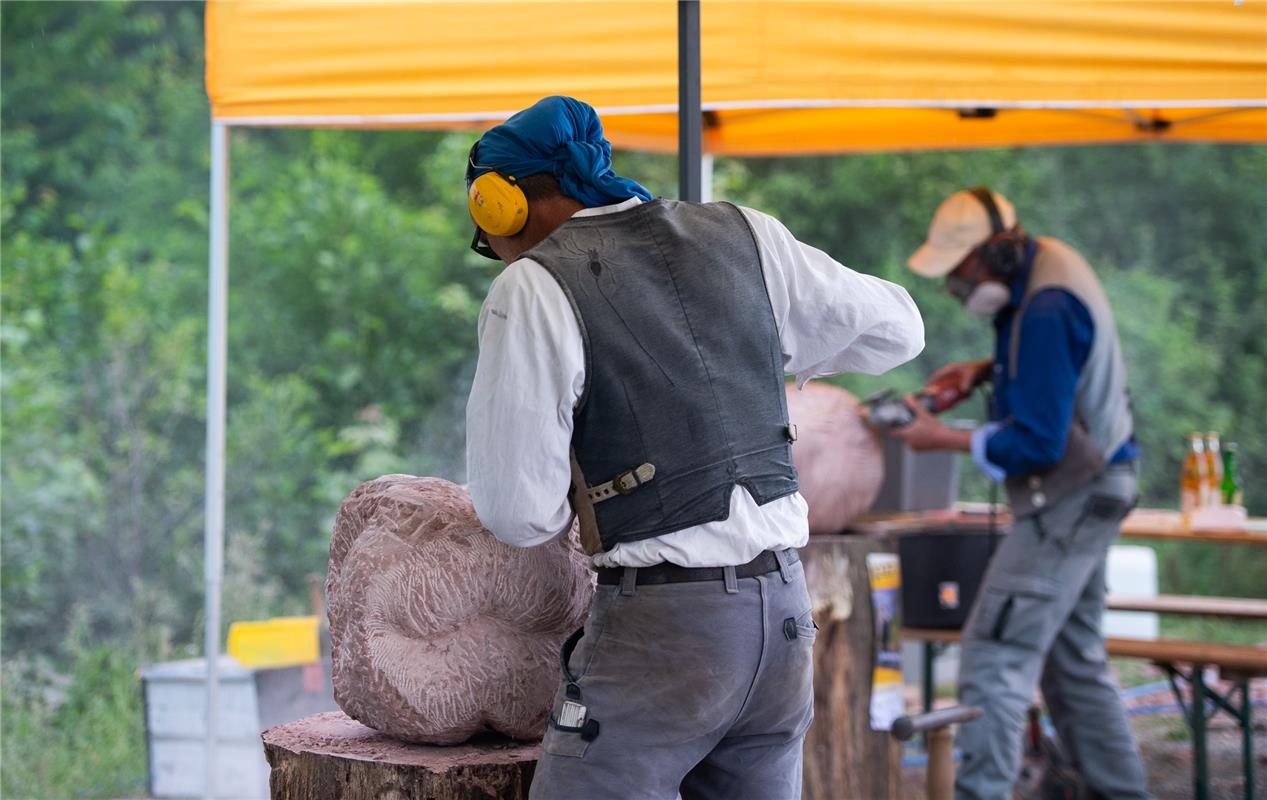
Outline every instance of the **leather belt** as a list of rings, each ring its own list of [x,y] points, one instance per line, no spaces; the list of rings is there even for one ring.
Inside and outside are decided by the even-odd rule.
[[[690,568],[668,563],[661,563],[653,566],[637,568],[636,584],[641,585],[718,580],[723,580],[725,576],[725,567],[698,567]],[[734,567],[736,577],[741,578],[761,575],[778,570],[779,564],[775,552],[766,550],[748,563]],[[597,570],[599,585],[620,585],[625,567],[602,567]],[[788,565],[799,562],[799,552],[794,548],[789,548],[784,551]]]

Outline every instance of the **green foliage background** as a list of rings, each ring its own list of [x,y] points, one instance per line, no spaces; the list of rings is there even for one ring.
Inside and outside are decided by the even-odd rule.
[[[195,3],[8,3],[0,4],[3,150],[0,220],[2,227],[2,582],[6,797],[134,794],[145,772],[132,668],[147,661],[197,653],[201,615],[209,106],[202,85],[202,8]],[[253,130],[231,134],[232,184],[226,621],[304,611],[303,576],[323,571],[331,522],[339,501],[360,481],[394,470],[462,480],[463,409],[473,367],[476,314],[496,267],[471,253],[461,174],[470,134]],[[840,382],[860,394],[888,385],[910,390],[945,361],[989,354],[990,332],[930,283],[903,268],[940,199],[956,188],[986,182],[1009,196],[1030,230],[1068,240],[1096,266],[1114,303],[1135,396],[1146,505],[1173,506],[1183,434],[1212,428],[1240,442],[1250,510],[1266,514],[1267,387],[1267,148],[1197,145],[1128,146],[716,161],[716,196],[772,212],[800,237],[855,268],[908,286],[925,315],[929,346],[915,362],[881,378],[846,376]],[[1231,559],[1174,551],[1163,564],[1168,589],[1260,595],[1267,573],[1259,553]],[[670,157],[620,152],[615,166],[661,195],[676,194],[676,162]],[[966,467],[964,496],[982,498],[986,486]]]

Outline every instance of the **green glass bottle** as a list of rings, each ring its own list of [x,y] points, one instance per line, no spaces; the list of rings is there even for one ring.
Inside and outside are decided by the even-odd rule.
[[[1223,504],[1228,505],[1243,505],[1243,491],[1236,459],[1237,444],[1229,442],[1224,448],[1222,453],[1223,469],[1223,475],[1220,487],[1220,492]]]

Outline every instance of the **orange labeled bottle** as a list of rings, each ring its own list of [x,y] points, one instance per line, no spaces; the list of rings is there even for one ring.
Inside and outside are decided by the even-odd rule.
[[[1223,465],[1220,449],[1220,438],[1218,433],[1212,431],[1205,434],[1206,485],[1207,483],[1206,500],[1207,505],[1216,506],[1221,504],[1221,486],[1223,474]]]
[[[1207,467],[1204,450],[1204,443],[1200,433],[1194,432],[1189,434],[1186,452],[1181,470],[1180,489],[1180,506],[1185,526],[1189,524],[1192,512],[1204,505],[1208,488]]]

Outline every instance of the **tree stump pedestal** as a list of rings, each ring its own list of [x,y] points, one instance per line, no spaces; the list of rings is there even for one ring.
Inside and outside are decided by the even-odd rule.
[[[376,798],[399,800],[526,800],[541,746],[492,735],[460,745],[440,746],[410,744],[386,736],[336,711],[317,714],[266,730],[262,735],[266,757],[271,768],[270,791],[272,800],[322,800]]]
[[[803,800],[839,800],[843,798],[874,800],[896,800],[900,795],[900,747],[887,731],[873,731],[870,726],[870,702],[876,643],[875,621],[866,558],[869,553],[895,552],[892,542],[852,535],[811,536],[808,545],[800,551],[819,632],[814,647],[815,717],[804,742]]]

